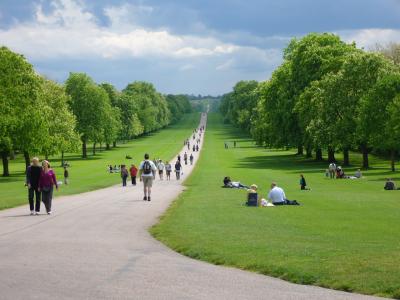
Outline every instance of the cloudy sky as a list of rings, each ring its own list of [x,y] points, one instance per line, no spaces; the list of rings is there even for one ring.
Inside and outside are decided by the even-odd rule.
[[[400,42],[400,0],[180,0],[0,0],[0,44],[25,55],[40,74],[63,83],[70,72],[86,72],[98,82],[109,82],[122,90],[130,81],[141,80],[152,82],[163,93],[221,94],[227,92],[239,80],[265,80],[281,62],[283,49],[291,38],[300,37],[310,32],[333,32],[338,34],[347,42],[355,41],[359,47],[370,48],[376,43]]]

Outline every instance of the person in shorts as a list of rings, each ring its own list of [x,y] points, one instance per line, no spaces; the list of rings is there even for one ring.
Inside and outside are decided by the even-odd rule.
[[[163,160],[159,160],[157,167],[159,175],[160,180],[163,180],[163,175],[165,167],[165,164],[161,161]]]
[[[143,200],[146,201],[151,201],[151,191],[153,180],[154,180],[157,168],[153,162],[149,160],[149,155],[146,153],[144,156],[144,161],[141,162],[139,168],[139,173],[140,181],[143,181],[144,191],[144,196]]]
[[[166,178],[169,182],[170,179],[170,175],[171,175],[172,168],[171,164],[167,161],[165,165],[166,174]]]

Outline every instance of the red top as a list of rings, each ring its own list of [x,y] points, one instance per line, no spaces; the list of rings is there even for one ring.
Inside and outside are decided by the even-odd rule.
[[[42,170],[39,181],[39,188],[41,189],[44,187],[50,187],[54,185],[57,187],[58,187],[54,171],[51,169],[50,168],[46,174],[44,171],[45,170]]]
[[[137,175],[138,169],[135,167],[133,165],[130,169],[130,172],[131,176],[135,177]]]

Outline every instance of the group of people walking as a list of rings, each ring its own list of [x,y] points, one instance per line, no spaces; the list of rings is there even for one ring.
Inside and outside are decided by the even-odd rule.
[[[190,139],[184,139],[184,146],[186,146],[188,151],[185,151],[183,155],[178,154],[177,159],[173,166],[168,160],[164,164],[163,160],[159,159],[150,160],[150,156],[147,152],[144,156],[144,160],[140,163],[138,168],[133,163],[128,171],[126,165],[121,165],[121,171],[122,185],[127,186],[127,180],[130,174],[132,181],[132,185],[136,185],[136,179],[138,175],[140,181],[143,181],[144,201],[151,201],[151,189],[158,172],[159,180],[164,180],[171,181],[171,174],[174,170],[175,174],[176,180],[180,180],[183,173],[183,166],[188,164],[193,165],[194,161],[194,152],[198,152],[201,141],[201,137],[205,129],[203,125],[193,131],[192,136],[193,144],[190,143]],[[192,148],[192,152],[189,155],[188,153]]]
[[[51,214],[53,193],[54,187],[58,190],[58,184],[55,173],[51,168],[50,164],[47,160],[43,160],[41,163],[37,157],[34,157],[31,162],[31,165],[27,167],[26,176],[26,185],[28,188],[28,195],[30,210],[30,215],[38,215],[40,211],[41,205],[42,200],[44,204],[46,209],[47,214]],[[64,170],[64,174],[68,172],[65,166]],[[64,179],[67,183],[68,176]]]

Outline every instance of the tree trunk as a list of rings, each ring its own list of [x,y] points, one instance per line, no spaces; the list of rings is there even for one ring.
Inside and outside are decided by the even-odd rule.
[[[349,150],[348,148],[344,148],[343,151],[343,159],[344,157],[343,164],[344,166],[348,166],[350,165],[349,154]]]
[[[392,149],[390,154],[391,160],[391,171],[394,172],[395,172],[395,155],[396,153],[394,149]]]
[[[316,148],[315,153],[315,157],[316,155],[315,160],[317,161],[321,161],[323,160],[322,153],[322,149],[320,148]]]
[[[23,153],[26,167],[26,170],[30,164],[30,156],[28,152],[29,151],[24,151]]]
[[[361,149],[363,157],[363,167],[364,169],[368,169],[369,167],[368,150],[368,149],[366,144],[362,144],[361,147]]]
[[[62,151],[61,154],[61,167],[65,166],[64,165],[64,151]]]
[[[115,140],[113,143],[113,147],[114,149],[117,145],[117,142]]]
[[[7,177],[10,176],[9,169],[8,152],[9,151],[4,150],[2,151],[1,152],[3,168],[3,177]]]
[[[93,143],[93,155],[97,154],[96,153],[96,143]]]
[[[302,145],[298,145],[297,150],[298,148],[297,155],[303,155],[303,146]]]
[[[106,150],[110,150],[110,144],[108,142],[106,145]]]
[[[82,158],[87,158],[87,148],[86,141],[82,141]]]
[[[330,163],[335,162],[336,162],[335,156],[335,152],[333,148],[329,147],[328,148],[328,160]]]
[[[308,158],[312,158],[312,148],[309,146],[307,146],[306,151],[306,157]]]

